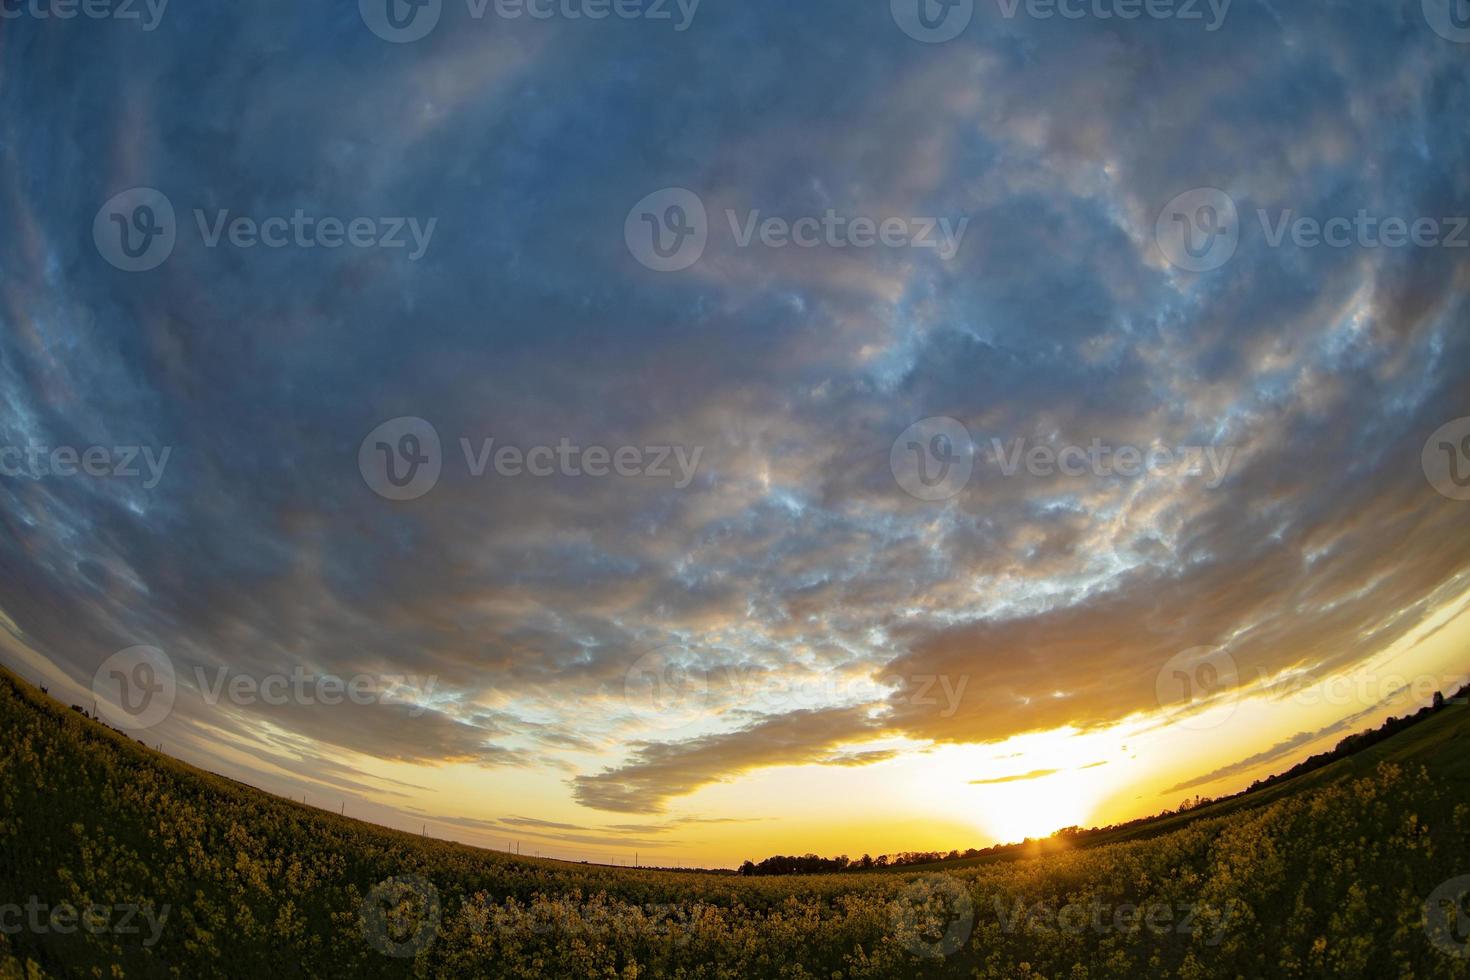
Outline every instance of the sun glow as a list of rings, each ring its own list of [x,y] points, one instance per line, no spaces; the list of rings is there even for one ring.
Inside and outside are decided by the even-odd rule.
[[[980,822],[986,830],[1001,842],[1018,842],[1028,837],[1035,838],[1046,837],[1060,828],[1088,825],[1098,797],[1089,777],[1073,772],[1060,773],[1005,784],[974,787],[978,796]]]
[[[907,759],[900,772],[904,792],[925,801],[931,817],[953,820],[975,828],[991,843],[1008,843],[1045,836],[1068,826],[1090,826],[1107,797],[1116,790],[1113,761],[1118,757],[1119,732],[1081,734],[1072,729],[1018,736],[998,746],[937,746]]]

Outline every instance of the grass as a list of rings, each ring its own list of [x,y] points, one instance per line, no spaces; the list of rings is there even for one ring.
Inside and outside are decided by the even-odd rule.
[[[1379,744],[1294,779],[1195,810],[1071,841],[1049,841],[978,859],[879,872],[746,879],[724,874],[630,870],[518,857],[394,831],[305,806],[183,764],[58,704],[0,669],[0,884],[0,977],[730,977],[1175,977],[1470,977],[1448,906],[1432,905],[1428,930],[1425,903],[1445,881],[1470,873],[1470,707],[1452,706]]]

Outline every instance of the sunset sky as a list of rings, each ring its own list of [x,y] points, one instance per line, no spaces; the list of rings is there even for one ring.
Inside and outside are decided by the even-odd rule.
[[[0,662],[86,707],[110,657],[143,645],[162,651],[176,678],[172,711],[135,735],[190,763],[363,819],[483,845],[579,859],[725,867],[779,853],[857,854],[969,847],[1144,816],[1196,795],[1228,794],[1464,682],[1470,670],[1470,507],[1431,465],[1442,428],[1470,414],[1470,246],[1272,243],[1283,217],[1437,219],[1470,214],[1470,48],[1430,28],[1419,2],[1235,2],[1224,23],[1036,19],[982,0],[954,39],[916,40],[887,2],[704,0],[688,23],[651,19],[475,18],[456,0],[421,40],[385,41],[354,4],[266,3],[170,6],[154,29],[113,22],[0,24],[0,450],[106,448],[109,475],[0,471]],[[407,247],[249,246],[209,236],[219,220],[290,218],[297,212],[400,225]],[[154,268],[128,272],[103,244],[111,201],[133,188],[153,188],[173,209],[172,252]],[[948,229],[955,245],[775,244],[743,229],[829,214]],[[1219,266],[1194,272],[1159,229],[1203,191],[1234,203],[1239,246]],[[1029,467],[1015,452],[1091,447],[1211,451],[1195,468]],[[336,705],[211,694],[289,675],[370,679],[382,698]],[[668,272],[635,241],[642,222],[705,212],[698,258]],[[637,475],[529,471],[533,447],[637,449]],[[374,467],[379,446],[429,452],[438,478],[402,500]],[[475,468],[488,439],[527,454],[519,475]],[[134,446],[137,476],[110,470]]]

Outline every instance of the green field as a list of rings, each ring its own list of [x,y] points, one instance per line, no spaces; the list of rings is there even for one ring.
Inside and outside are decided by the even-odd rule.
[[[0,671],[0,838],[0,977],[890,977],[1470,977],[1464,904],[1435,901],[1433,922],[1426,923],[1426,902],[1450,880],[1470,872],[1470,707],[1452,706],[1378,746],[1266,790],[1033,856],[1017,853],[896,871],[762,878],[620,869],[523,858],[396,832],[293,803],[173,761],[49,699],[8,672]]]

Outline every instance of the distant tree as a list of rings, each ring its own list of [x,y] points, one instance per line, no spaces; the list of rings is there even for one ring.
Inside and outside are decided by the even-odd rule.
[[[964,851],[903,852],[875,857],[865,853],[856,860],[844,855],[826,859],[810,853],[802,856],[774,856],[759,862],[745,861],[737,872],[742,875],[783,875],[820,874],[846,870],[868,870],[949,861],[1025,851],[1035,842],[1028,837],[1020,844],[999,844],[982,849],[969,848]],[[1316,769],[1378,743],[1452,705],[1459,706],[1470,700],[1470,685],[1466,685],[1450,699],[1436,692],[1432,704],[1402,718],[1389,717],[1377,730],[1369,730],[1346,737],[1333,749],[1310,758],[1284,772],[1259,780],[1238,796],[1245,795]],[[1228,796],[1218,800],[1197,795],[1181,802],[1176,810],[1166,809],[1152,816],[1090,829],[1072,826],[1062,828],[1052,833],[1051,838],[1085,840],[1092,836],[1129,829],[1163,818],[1185,813],[1236,797]]]

